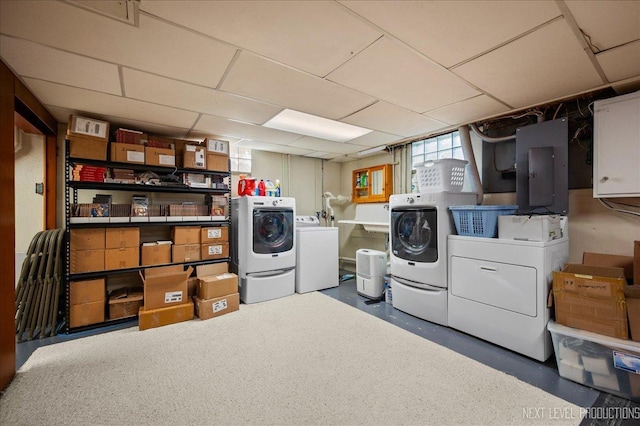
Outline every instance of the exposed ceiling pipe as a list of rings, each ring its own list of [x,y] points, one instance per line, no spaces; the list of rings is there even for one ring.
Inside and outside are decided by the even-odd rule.
[[[516,138],[516,134],[499,137],[492,137],[485,134],[479,130],[478,126],[474,123],[470,123],[469,125],[475,134],[483,140],[483,141],[492,143],[503,142],[512,140]],[[537,123],[543,122],[545,120],[543,112],[538,111],[530,111],[523,114],[516,116],[510,116],[514,119],[523,117],[527,115],[537,115]]]
[[[461,126],[458,130],[460,137],[464,158],[468,161],[472,187],[472,191],[477,193],[477,204],[480,205],[483,201],[483,188],[480,179],[480,177],[472,146],[470,134],[468,126]]]

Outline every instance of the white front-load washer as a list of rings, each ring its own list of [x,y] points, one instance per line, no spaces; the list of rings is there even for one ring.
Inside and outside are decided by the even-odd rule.
[[[234,242],[232,252],[232,270],[238,274],[240,298],[246,304],[260,302],[294,294],[295,286],[296,246],[295,241],[295,198],[284,197],[243,196],[231,199],[232,214],[231,219],[232,238]]]
[[[318,218],[314,216],[296,216],[296,268],[295,291],[299,293],[305,293],[339,286],[339,256],[338,251],[339,247],[338,228],[321,226]]]
[[[395,194],[390,197],[390,262],[391,284],[394,308],[428,321],[447,326],[447,236],[455,232],[455,227],[448,207],[454,205],[468,205],[476,203],[476,193],[446,192],[425,193]]]

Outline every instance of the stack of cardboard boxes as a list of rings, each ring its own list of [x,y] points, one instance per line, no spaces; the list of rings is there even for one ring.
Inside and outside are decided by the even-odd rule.
[[[562,377],[627,398],[640,401],[640,333],[640,281],[636,281],[640,267],[640,242],[635,241],[634,256],[623,256],[584,252],[582,264],[566,264],[562,271],[553,272],[553,297],[555,308],[555,322],[550,322],[548,328],[551,333],[559,372]]]
[[[200,240],[201,234],[199,226],[174,226],[171,231],[173,244],[172,251],[172,258],[174,263],[183,262],[188,262],[201,260],[200,247]]]
[[[70,322],[69,327],[74,328],[104,322],[105,318],[105,307],[106,295],[105,278],[91,280],[70,282],[69,286]]]
[[[202,320],[213,318],[239,309],[239,299],[237,275],[228,272],[228,263],[217,263],[219,264],[202,265],[197,267],[197,275],[198,279],[197,294],[194,298],[196,316]]]
[[[162,267],[150,268],[140,273],[143,283],[143,305],[139,311],[139,329],[144,330],[193,319],[194,311],[194,306],[192,301],[188,299],[188,288],[187,281],[193,270],[191,266],[185,270],[182,264]]]
[[[217,227],[203,227],[201,230],[201,260],[211,260],[229,257],[229,243],[228,226],[219,226]]]

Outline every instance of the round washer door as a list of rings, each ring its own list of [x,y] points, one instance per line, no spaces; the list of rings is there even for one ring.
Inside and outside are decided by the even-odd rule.
[[[286,252],[293,249],[294,235],[294,219],[292,210],[274,209],[255,209],[253,212],[253,252],[259,254],[273,254]]]
[[[397,257],[413,262],[436,262],[438,258],[437,223],[437,210],[434,208],[400,208],[392,209],[391,214],[391,235],[392,253]]]

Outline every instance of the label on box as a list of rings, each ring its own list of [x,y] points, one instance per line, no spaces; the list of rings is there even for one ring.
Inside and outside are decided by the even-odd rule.
[[[208,247],[208,254],[211,255],[221,254],[223,253],[223,249],[222,245],[213,245]]]
[[[223,299],[214,303],[213,304],[213,312],[216,313],[223,310],[227,309],[228,306],[227,302],[227,298]]]
[[[183,298],[182,297],[182,291],[176,291],[174,292],[166,292],[165,295],[165,303],[168,303],[181,302]]]
[[[222,234],[222,233],[221,229],[217,228],[219,229],[211,229],[207,230],[207,237],[208,239],[221,238]]]
[[[99,121],[89,119],[82,117],[75,117],[75,121],[74,132],[77,133],[89,135],[94,136],[101,138],[106,138],[107,127],[107,123]]]
[[[160,154],[159,157],[158,161],[160,165],[166,165],[175,166],[175,156],[173,155],[164,155]]]
[[[622,370],[637,374],[640,374],[640,357],[634,355],[621,352],[617,351],[613,351],[614,367]]]
[[[130,162],[135,162],[144,163],[145,159],[145,156],[144,152],[134,151],[127,151],[127,161]]]

